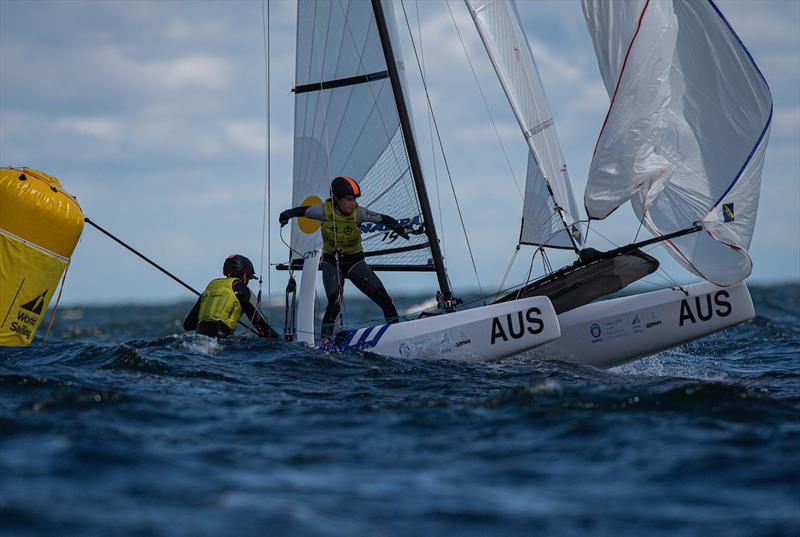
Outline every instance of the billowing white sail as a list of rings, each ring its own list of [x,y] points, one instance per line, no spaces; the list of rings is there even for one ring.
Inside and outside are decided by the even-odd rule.
[[[578,208],[574,197],[552,117],[537,68],[513,1],[503,0],[465,0],[529,147],[529,153],[521,235],[520,243],[566,248],[580,247],[581,240]]]
[[[766,81],[747,50],[711,0],[634,0],[623,2],[582,0],[584,14],[592,37],[603,79],[612,101],[597,143],[585,194],[585,205],[590,218],[604,218],[629,199],[637,216],[655,235],[664,235],[700,224],[702,231],[667,241],[669,252],[688,269],[717,285],[731,285],[746,278],[753,268],[747,252],[755,225],[763,163],[772,117],[772,98]]]
[[[338,175],[350,176],[361,184],[363,195],[358,202],[377,212],[390,215],[404,223],[421,224],[421,212],[414,187],[384,55],[370,1],[336,0],[315,2],[304,0],[298,2],[296,76],[293,206],[320,203],[329,197],[330,181]],[[426,235],[411,235],[411,241],[400,239],[392,241],[381,224],[362,224],[363,246],[367,253],[392,249],[393,254],[373,256],[367,260],[372,264],[427,265],[430,255]],[[294,259],[321,246],[319,223],[302,218],[293,221],[291,244]],[[397,32],[392,3],[384,2],[384,10],[390,33],[396,38]]]

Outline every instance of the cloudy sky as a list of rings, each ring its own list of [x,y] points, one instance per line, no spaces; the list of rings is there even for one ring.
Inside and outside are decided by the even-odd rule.
[[[97,2],[0,0],[0,165],[31,166],[57,176],[68,191],[77,196],[86,214],[198,288],[217,275],[225,255],[239,251],[260,264],[266,148],[265,64],[260,1]],[[484,290],[497,288],[520,234],[521,198],[513,181],[523,184],[527,150],[462,1],[451,0],[450,6],[489,105],[485,108],[446,3],[404,0],[415,38],[421,37],[431,98]],[[795,0],[719,0],[721,8],[765,74],[773,92],[775,113],[764,173],[760,210],[751,252],[754,262],[753,283],[798,280],[800,273],[800,3]],[[577,0],[522,0],[517,3],[545,86],[576,192],[581,200],[591,154],[608,102]],[[182,288],[89,227],[75,252],[63,298],[66,303],[167,301],[190,298]],[[291,193],[295,2],[279,1],[270,3],[271,143],[272,219],[289,204]],[[477,285],[440,157],[433,164],[428,118],[418,77],[410,76],[411,99],[430,192],[436,206],[437,178],[444,218],[443,237],[450,275],[456,290],[473,290]],[[594,233],[592,246],[603,249],[632,240],[638,224],[627,207],[593,228],[613,242],[607,242]],[[415,292],[436,287],[431,274],[384,274],[390,293]],[[524,278],[532,252],[522,249],[509,280]],[[288,255],[273,224],[271,262],[284,261]],[[693,279],[660,253],[666,271],[681,284]],[[282,296],[286,273],[271,272],[272,294]],[[511,164],[510,169],[489,118],[491,112]],[[410,61],[408,28],[401,26],[406,59]],[[572,260],[567,254],[553,256],[555,266]]]

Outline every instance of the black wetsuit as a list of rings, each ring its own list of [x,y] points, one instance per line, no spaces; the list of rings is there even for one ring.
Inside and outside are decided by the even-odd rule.
[[[243,311],[243,315],[249,319],[258,332],[261,337],[277,338],[278,335],[266,322],[250,301],[251,293],[246,284],[239,279],[233,283],[232,288],[239,301]],[[212,337],[218,337],[222,338],[230,336],[233,331],[221,321],[213,321],[198,323],[198,318],[202,296],[201,295],[196,302],[184,321],[183,328],[187,331],[196,330],[197,333]]]
[[[398,315],[395,305],[379,278],[365,261],[363,252],[349,254],[323,253],[321,266],[326,296],[328,301],[321,328],[321,337],[330,339],[333,334],[336,321],[340,312],[343,299],[343,283],[345,278],[349,279],[357,288],[381,308],[387,323],[398,322]],[[356,225],[366,222],[380,223],[407,239],[407,233],[411,231],[402,226],[392,217],[358,206],[356,210]],[[324,203],[308,207],[297,207],[284,211],[280,217],[282,225],[291,218],[302,216],[321,221],[326,219]]]
[[[326,253],[322,256],[321,266],[323,282],[328,302],[322,322],[321,337],[331,338],[334,329],[335,323],[340,311],[343,298],[343,286],[344,278],[348,279],[363,293],[381,308],[387,323],[393,323],[398,321],[398,314],[394,303],[380,280],[369,265],[365,261],[363,253],[346,255],[342,254],[337,255]]]

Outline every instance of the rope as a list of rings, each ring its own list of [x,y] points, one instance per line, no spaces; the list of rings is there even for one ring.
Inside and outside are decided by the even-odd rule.
[[[499,295],[505,284],[507,278],[510,272],[514,262],[520,250],[520,245],[517,245],[512,256],[504,275],[499,286],[498,285],[498,290],[495,295]]]
[[[472,266],[476,279],[480,294],[484,294],[481,285],[473,253],[464,221],[463,216],[455,189],[446,155],[435,115],[433,111],[432,105],[425,77],[422,68],[408,18],[405,8],[404,2],[401,0],[401,5],[409,32],[411,36],[411,43],[420,73],[428,107],[430,112],[437,138],[443,158],[443,160],[450,184],[462,229],[464,234],[467,247]]]
[[[269,7],[268,3],[265,14],[264,0],[261,0],[262,29],[265,71],[265,88],[266,120],[265,133],[266,137],[265,144],[265,179],[262,212],[262,225],[259,282],[259,286],[257,298],[257,307],[260,311],[264,264],[265,236],[267,237],[267,258],[271,260],[271,223],[270,219],[271,197],[271,162],[270,139],[270,83],[269,48]],[[268,289],[267,300],[267,322],[269,325],[271,315],[269,304],[271,293],[271,270],[267,271],[267,285]]]
[[[658,270],[654,273],[666,281],[669,286],[684,289],[671,274],[669,274],[660,264]],[[619,245],[595,229],[596,234],[616,248],[620,246]],[[653,250],[661,245],[656,245],[642,252],[646,253]],[[591,222],[591,218],[587,222],[587,238],[588,236],[588,226]],[[581,220],[577,223],[583,222]]]
[[[540,246],[534,250],[529,267],[529,269],[525,279],[525,283],[523,283],[517,293],[516,299],[518,299],[524,287],[530,280],[533,269],[534,262],[537,254],[540,250],[544,255],[544,249]]]
[[[373,106],[374,110],[376,110],[388,142],[388,146],[391,150],[391,154],[399,171],[407,171],[411,174],[408,158],[408,150],[405,145],[405,139],[402,135],[399,137],[403,144],[405,154],[402,160],[398,155],[394,143],[392,143],[394,136],[390,131],[383,113],[380,106],[377,106],[378,101],[378,97],[372,84],[365,84],[372,98]],[[340,7],[348,34],[353,45],[357,51],[361,48],[357,42],[347,17],[347,13],[341,0],[337,0],[337,3]],[[414,199],[418,207],[421,207],[418,194],[416,188],[409,188],[409,181],[404,181],[399,183],[410,196],[408,196]],[[367,71],[364,64],[364,54],[359,53],[358,59],[360,69],[365,72]],[[395,132],[402,127],[398,122]],[[326,109],[325,120],[327,122],[328,109]],[[401,164],[401,160],[406,164],[404,168]],[[349,107],[351,92],[347,106]]]
[[[543,270],[545,274],[549,274],[553,272],[553,268],[546,251],[543,247],[540,247],[542,250]]]
[[[489,118],[507,164],[518,193],[522,198],[523,194],[506,150],[501,138],[496,124],[490,109],[484,92],[478,78],[472,62],[458,26],[449,4],[447,0],[445,2],[466,58],[474,79],[479,91],[485,109]]]
[[[165,269],[135,249],[103,228],[86,217],[84,221],[122,246],[151,265],[193,293],[199,297],[201,293],[176,276]],[[240,321],[239,324],[254,334],[259,335],[256,331]]]
[[[52,310],[51,310],[49,322],[40,346],[44,347],[55,320],[55,315],[58,308],[59,304],[62,294],[64,285],[67,275],[70,264],[68,263],[66,267],[61,281],[57,298],[56,302]]]
[[[640,232],[643,226],[644,219],[645,217],[645,213],[643,213],[638,226],[636,233],[632,242],[636,243]]]
[[[446,260],[447,257],[444,224],[438,173],[438,165],[436,157],[436,152],[431,115],[430,111],[427,109],[427,115],[432,158],[436,192],[439,221],[440,237],[443,255]],[[419,1],[415,0],[415,9],[417,20],[418,37],[420,44],[420,55],[422,62],[422,69],[423,73],[427,73],[424,55],[424,49],[422,40],[421,25],[421,21],[419,11]]]
[[[335,253],[334,258],[336,263],[337,281],[339,284],[340,310],[339,321],[343,330],[346,326],[346,312],[343,295],[344,287],[344,279],[340,267],[339,255]],[[334,251],[338,253],[338,235],[336,225],[336,214],[337,208],[336,203],[332,189],[330,190],[331,209],[331,214],[333,227],[334,243]],[[327,121],[324,125],[324,136],[326,144],[326,150],[328,165],[328,174],[331,178],[332,172],[330,162],[330,143],[328,133]],[[338,319],[334,319],[333,323],[335,328]],[[326,299],[331,300],[328,296],[326,291]],[[358,211],[357,207],[352,210]]]

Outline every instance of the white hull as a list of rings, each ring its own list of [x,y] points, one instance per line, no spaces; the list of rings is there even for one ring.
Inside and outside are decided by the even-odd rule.
[[[558,339],[527,354],[535,359],[558,360],[606,368],[615,366],[674,347],[753,319],[755,314],[751,298],[745,282],[723,288],[709,283],[700,283],[685,287],[688,296],[679,290],[665,289],[588,304],[558,316],[562,334]]]
[[[588,304],[557,316],[549,299],[539,296],[391,324],[374,326],[347,331],[339,344],[322,346],[327,349],[368,351],[387,356],[398,357],[460,360],[473,362],[498,360],[520,354],[543,360],[559,360],[605,368],[612,367],[671,348],[750,320],[756,315],[746,283],[723,288],[709,283],[699,283],[679,289],[665,289]],[[311,255],[306,258],[300,289],[297,321],[298,341],[313,345],[314,291],[319,255]]]
[[[342,350],[365,350],[386,356],[414,358],[449,359],[475,362],[497,360],[526,351],[556,339],[561,333],[555,312],[548,297],[537,296],[500,304],[486,306],[387,325],[374,326],[346,332],[342,345],[328,345],[324,347]]]

